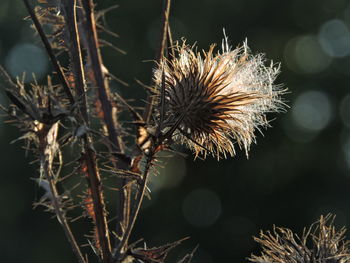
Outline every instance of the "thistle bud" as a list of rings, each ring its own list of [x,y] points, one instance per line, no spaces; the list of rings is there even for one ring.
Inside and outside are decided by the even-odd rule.
[[[215,45],[211,45],[208,51],[198,52],[194,46],[189,46],[183,41],[182,45],[173,46],[174,54],[170,59],[163,58],[154,71],[155,90],[159,96],[164,98],[163,109],[158,109],[158,115],[164,112],[163,118],[159,118],[163,123],[158,124],[165,128],[170,128],[175,122],[179,125],[171,138],[177,142],[184,145],[193,150],[196,156],[201,155],[204,159],[209,153],[219,159],[228,155],[235,156],[235,142],[245,150],[247,157],[250,146],[255,140],[254,131],[270,126],[265,115],[269,112],[276,112],[284,108],[280,96],[284,92],[279,85],[273,84],[279,72],[279,65],[272,62],[267,65],[263,54],[252,55],[245,41],[241,47],[233,49],[229,46],[226,36],[222,43],[222,49],[215,53]],[[165,90],[162,97],[161,90]],[[180,123],[176,121],[182,118]]]

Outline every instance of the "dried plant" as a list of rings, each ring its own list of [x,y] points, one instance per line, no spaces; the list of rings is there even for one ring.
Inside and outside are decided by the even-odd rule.
[[[165,82],[164,109],[158,109],[165,112],[164,120],[160,120],[162,129],[171,129],[181,116],[182,120],[178,125],[178,133],[174,135],[174,140],[184,144],[195,151],[196,156],[201,153],[205,156],[209,153],[217,157],[235,154],[234,141],[238,143],[239,147],[244,148],[247,155],[250,145],[255,139],[254,130],[269,125],[265,115],[268,112],[273,112],[283,109],[283,104],[279,96],[284,92],[273,83],[279,72],[279,66],[272,63],[266,67],[263,54],[252,55],[246,43],[232,51],[225,36],[222,45],[222,51],[214,54],[215,44],[211,46],[208,52],[203,52],[203,56],[184,43],[180,46],[176,45],[173,49],[175,55],[169,59],[163,59],[155,70],[154,79],[158,93],[162,93],[162,83]]]
[[[0,72],[7,84],[5,90],[10,102],[9,108],[2,107],[10,119],[24,134],[19,139],[25,140],[26,148],[39,162],[39,175],[35,180],[46,192],[33,206],[43,206],[49,211],[53,212],[65,233],[78,262],[92,262],[91,250],[99,262],[164,262],[169,251],[185,239],[158,247],[150,248],[129,242],[144,196],[148,194],[147,185],[150,172],[157,162],[157,154],[161,151],[170,150],[173,143],[184,144],[195,152],[195,156],[205,157],[209,155],[219,158],[235,154],[235,142],[248,153],[251,143],[255,141],[254,131],[268,126],[267,113],[280,111],[284,106],[281,97],[284,91],[273,83],[279,72],[279,65],[271,63],[267,65],[263,54],[253,55],[245,44],[232,50],[225,36],[221,51],[215,53],[213,44],[207,52],[200,53],[185,43],[173,43],[169,22],[170,0],[164,1],[159,47],[156,57],[156,63],[145,108],[140,112],[119,95],[110,91],[111,78],[125,84],[107,70],[100,53],[100,45],[112,46],[120,52],[124,52],[98,36],[100,31],[116,36],[102,24],[101,17],[112,9],[95,11],[93,0],[39,0],[32,4],[27,0],[23,0],[35,29],[41,39],[52,63],[54,71],[45,84],[36,82],[27,84],[20,80],[13,81],[2,66]],[[84,219],[92,222],[92,226],[84,237],[88,240],[89,250],[77,241],[77,235],[71,227],[71,222]],[[112,227],[106,195],[106,191],[113,191],[111,196],[117,200],[116,222]],[[127,123],[121,123],[118,117],[123,110],[128,110],[131,120]],[[69,57],[69,63],[62,66],[64,60],[58,61],[58,55],[64,53]],[[183,257],[178,263],[191,262],[193,251]],[[78,157],[62,154],[65,147],[69,147]],[[125,145],[126,138],[132,138],[136,143],[130,146]],[[62,170],[63,166],[72,169],[71,173]],[[74,185],[68,189],[65,185]]]
[[[326,217],[321,216],[320,220],[306,229],[301,237],[293,233],[290,229],[284,228],[274,227],[273,232],[261,232],[260,237],[254,239],[262,246],[262,252],[260,256],[253,255],[248,259],[252,262],[259,263],[315,263],[319,262],[326,263],[343,263],[350,262],[350,241],[346,240],[345,233],[347,229],[343,228],[337,231],[333,223],[335,217],[331,215],[327,215]]]

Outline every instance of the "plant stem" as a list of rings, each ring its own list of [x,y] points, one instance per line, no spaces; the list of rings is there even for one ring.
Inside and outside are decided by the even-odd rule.
[[[42,41],[49,56],[53,66],[58,75],[58,77],[69,100],[71,105],[75,104],[74,103],[74,98],[71,92],[70,88],[66,79],[63,71],[52,49],[51,45],[48,40],[43,30],[41,25],[29,3],[28,0],[23,0],[28,12],[29,13],[37,31]]]
[[[82,136],[84,148],[83,158],[87,169],[87,176],[88,186],[91,191],[91,196],[93,201],[93,205],[95,217],[95,222],[97,230],[99,242],[101,248],[102,260],[107,263],[111,262],[111,250],[108,227],[101,181],[96,160],[96,155],[93,149],[91,136],[87,133]],[[86,87],[84,73],[78,30],[76,12],[76,0],[65,0],[66,17],[66,21],[70,36],[70,43],[71,45],[69,51],[71,59],[72,69],[74,74],[75,84],[78,95],[82,98],[82,102],[80,105],[80,111],[83,117],[84,125],[89,125],[89,119],[87,109],[87,102],[85,92]]]
[[[117,121],[116,118],[116,113],[110,99],[110,91],[108,83],[105,79],[104,73],[102,69],[103,64],[98,44],[98,39],[93,9],[93,4],[92,0],[82,0],[83,7],[85,11],[85,17],[86,21],[84,21],[86,26],[85,30],[87,41],[88,46],[87,47],[91,62],[92,69],[96,82],[98,89],[99,100],[101,101],[104,118],[108,131],[108,135],[110,142],[112,150],[116,152],[124,153],[124,146],[122,141],[117,131],[116,126]]]
[[[135,207],[131,214],[129,223],[126,228],[125,233],[116,251],[117,254],[115,258],[117,261],[122,254],[121,251],[123,247],[127,245],[129,238],[135,223],[142,203],[146,188],[148,179],[149,170],[152,164],[152,160],[154,156],[156,148],[161,142],[151,147],[150,151],[146,159],[146,166],[143,175],[143,182],[138,191],[135,198]],[[162,22],[159,48],[156,55],[156,62],[159,63],[163,56],[166,48],[169,23],[171,0],[165,0],[163,4],[162,17]],[[146,106],[144,113],[144,118],[146,125],[150,121],[152,110],[154,103],[154,97],[149,94],[147,99],[148,103]]]
[[[82,60],[82,56],[80,46],[80,41],[78,36],[78,30],[76,14],[76,0],[65,0],[66,4],[66,8],[65,12],[66,14],[66,18],[67,28],[69,32],[69,46],[70,44],[69,53],[71,61],[71,65],[74,78],[75,86],[79,99],[80,112],[82,115],[85,125],[89,125],[89,119],[87,109],[86,89],[86,85]]]
[[[0,74],[6,83],[10,85],[12,89],[18,90],[18,88],[17,84],[13,82],[11,78],[5,69],[0,65]]]
[[[166,49],[167,43],[167,35],[169,23],[170,9],[171,4],[171,0],[165,0],[163,7],[162,26],[160,39],[161,39],[160,45],[158,51],[158,52],[156,55],[156,61],[160,61],[163,56]]]
[[[126,229],[122,239],[119,245],[116,250],[116,254],[114,256],[115,260],[118,260],[115,262],[121,262],[121,257],[123,256],[122,249],[122,248],[126,246],[131,233],[136,221],[145,193],[149,174],[149,168],[150,170],[152,164],[152,160],[155,154],[153,150],[147,155],[146,160],[146,166],[142,175],[142,184],[138,187],[140,187],[135,198],[135,206],[131,213],[130,220],[129,224]]]
[[[83,154],[83,158],[86,162],[87,174],[88,185],[91,191],[91,195],[93,202],[94,211],[99,241],[101,248],[102,252],[102,256],[103,262],[107,263],[111,262],[111,248],[108,229],[106,214],[105,209],[104,200],[101,181],[98,168],[96,162],[96,155],[93,149],[89,148],[89,138],[84,138],[85,149],[85,153]]]
[[[167,35],[169,23],[170,12],[171,0],[164,0],[162,14],[162,21],[160,38],[160,42],[158,50],[155,57],[156,61],[156,63],[159,63],[163,56],[166,48],[167,42]],[[154,96],[148,95],[147,100],[147,104],[144,112],[144,116],[143,116],[146,123],[149,123],[151,116],[152,111],[154,104]]]
[[[73,252],[76,256],[78,260],[79,263],[84,263],[86,262],[75,239],[73,234],[67,221],[66,217],[65,217],[61,208],[61,205],[58,199],[59,197],[57,189],[55,184],[53,181],[52,176],[47,175],[47,176],[49,183],[52,196],[52,204],[54,208],[58,221],[60,222],[63,229],[68,240],[72,247]]]
[[[58,220],[62,227],[68,240],[71,245],[73,252],[76,256],[79,263],[84,263],[86,262],[75,239],[73,234],[68,223],[65,215],[62,206],[54,178],[52,174],[52,170],[50,160],[50,154],[53,155],[54,154],[51,150],[52,145],[57,143],[56,139],[58,131],[58,123],[53,124],[55,125],[49,126],[43,125],[43,127],[39,134],[39,139],[40,143],[39,148],[42,170],[44,174],[44,178],[49,182],[51,196],[50,200],[53,207]]]
[[[116,108],[112,106],[110,98],[110,90],[108,81],[105,77],[102,68],[103,64],[99,48],[97,33],[92,0],[82,0],[83,7],[85,11],[85,27],[84,27],[87,40],[86,42],[91,65],[91,66],[98,89],[98,93],[102,108],[104,121],[106,125],[108,133],[110,151],[114,157],[113,164],[114,168],[128,169],[128,164],[117,158],[113,153],[124,153],[124,144],[121,137],[118,133],[118,125]],[[119,189],[119,198],[117,204],[117,227],[116,232],[118,236],[123,236],[123,230],[129,223],[130,209],[131,189],[127,185],[128,179],[122,178],[117,186]]]

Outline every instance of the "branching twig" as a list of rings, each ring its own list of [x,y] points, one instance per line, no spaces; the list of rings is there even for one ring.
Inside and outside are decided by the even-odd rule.
[[[55,184],[52,179],[52,176],[49,175],[47,176],[49,183],[52,196],[52,204],[55,210],[56,215],[58,220],[61,224],[66,236],[70,243],[72,247],[73,252],[76,256],[78,260],[79,263],[83,263],[87,262],[84,258],[76,241],[68,223],[66,218],[63,213],[61,209],[61,204],[59,203],[58,196],[58,192]]]
[[[91,196],[93,200],[93,204],[96,221],[96,225],[98,233],[99,242],[101,246],[102,254],[102,259],[107,263],[111,262],[111,248],[108,229],[107,221],[103,196],[102,189],[101,181],[98,168],[96,162],[96,156],[94,150],[85,146],[85,154],[82,156],[86,163],[88,185],[91,190]],[[88,138],[85,139],[85,145],[86,145]]]
[[[120,135],[117,130],[118,125],[116,108],[112,106],[112,103],[110,99],[110,93],[109,84],[102,69],[103,64],[98,44],[98,39],[93,9],[93,4],[91,0],[82,0],[84,11],[85,9],[85,27],[87,42],[87,47],[91,65],[94,76],[98,89],[98,95],[102,108],[104,121],[106,125],[110,142],[109,145],[111,152],[115,152],[124,153],[124,144]],[[117,211],[118,211],[117,218],[117,229],[116,231],[119,236],[123,236],[123,230],[129,223],[130,207],[131,189],[127,185],[128,179],[123,178],[118,186],[119,190],[119,197]],[[120,159],[113,160],[114,167],[126,169],[128,165]],[[115,155],[114,158],[118,158]]]
[[[114,257],[116,261],[114,262],[121,262],[122,258],[119,258],[125,256],[120,252],[122,252],[122,248],[125,247],[128,242],[131,233],[136,221],[146,190],[149,173],[149,171],[151,167],[155,152],[153,151],[147,155],[146,160],[146,165],[142,174],[142,184],[141,184],[135,199],[135,205],[133,210],[131,211],[130,222],[126,229],[122,239],[117,248]]]
[[[156,154],[159,150],[159,148],[165,140],[172,136],[172,133],[176,130],[183,119],[185,115],[186,111],[179,116],[177,120],[173,126],[165,135],[160,134],[155,135],[159,137],[152,138],[152,144],[147,155],[146,154],[145,166],[144,170],[142,174],[142,183],[139,187],[139,189],[136,195],[134,208],[131,213],[130,222],[121,241],[119,246],[117,248],[115,256],[114,254],[115,259],[119,259],[123,256],[120,252],[122,247],[124,247],[127,243],[135,223],[146,191],[147,183],[148,179],[149,171],[152,165],[152,162]],[[163,123],[159,123],[157,129],[159,131]],[[163,76],[163,85],[165,85],[165,80]]]
[[[82,136],[84,145],[84,150],[83,159],[85,162],[87,173],[87,177],[88,185],[91,191],[91,195],[93,202],[93,206],[99,241],[102,253],[102,259],[107,263],[111,261],[111,249],[106,214],[100,176],[96,161],[96,156],[92,146],[92,140],[87,133]],[[85,125],[89,124],[89,119],[87,109],[87,104],[85,92],[85,82],[82,58],[78,34],[78,30],[76,18],[76,0],[73,1],[69,0],[65,0],[66,23],[70,31],[70,45],[71,43],[70,52],[71,60],[77,92],[82,99],[82,103],[80,106],[80,110],[84,120]]]
[[[58,127],[58,123],[53,124],[55,125],[50,126],[42,125],[42,128],[39,132],[39,138],[40,142],[39,149],[40,149],[41,169],[44,174],[44,178],[49,182],[50,192],[50,197],[51,203],[53,207],[58,220],[62,227],[68,240],[71,245],[73,252],[76,256],[79,263],[84,263],[86,262],[75,239],[62,209],[62,205],[60,199],[61,198],[56,187],[56,184],[53,177],[51,169],[51,165],[48,157],[46,152],[51,150],[46,148],[56,142],[57,131]]]
[[[134,208],[131,214],[130,221],[125,231],[125,234],[118,247],[117,252],[123,247],[127,244],[128,240],[137,218],[143,199],[145,192],[148,178],[149,170],[152,164],[152,161],[156,152],[157,147],[161,144],[161,141],[154,145],[150,150],[146,158],[146,165],[143,174],[143,180],[139,190],[136,195]],[[167,41],[167,35],[169,22],[170,8],[171,0],[165,0],[162,13],[163,14],[162,21],[160,41],[159,49],[156,55],[156,62],[159,63],[164,53],[166,47]],[[154,103],[154,96],[149,95],[147,100],[148,102],[145,109],[144,113],[144,117],[145,123],[149,123]],[[161,129],[161,126],[157,127],[159,133]],[[116,259],[118,260],[120,255],[116,255]],[[161,123],[158,125],[162,125]]]
[[[163,14],[162,18],[162,22],[160,39],[160,43],[159,48],[155,57],[156,61],[156,63],[159,63],[164,54],[166,48],[167,40],[167,36],[169,21],[170,12],[171,0],[164,0],[163,9],[162,14]],[[154,105],[154,97],[148,94],[147,103],[144,113],[144,119],[146,123],[149,123],[152,111],[152,109]]]
[[[160,39],[160,43],[159,47],[158,52],[156,55],[156,61],[160,61],[163,56],[165,51],[166,51],[167,39],[168,28],[169,24],[170,8],[171,4],[171,0],[164,0],[164,3],[162,15],[162,26]]]
[[[88,46],[87,46],[92,69],[97,86],[98,90],[99,99],[101,102],[103,113],[104,120],[108,130],[108,135],[109,139],[112,143],[112,151],[119,152],[124,152],[124,146],[120,136],[117,131],[116,126],[117,121],[115,109],[112,105],[110,98],[110,91],[109,87],[108,82],[105,78],[105,74],[102,70],[102,60],[98,45],[98,40],[94,15],[93,9],[93,5],[91,0],[82,0],[83,5],[85,12],[85,19],[86,17],[85,26],[85,30],[87,41]]]
[[[74,103],[74,98],[71,92],[70,88],[66,79],[63,71],[52,49],[51,45],[48,40],[43,30],[41,25],[29,3],[28,0],[23,0],[28,12],[29,13],[37,31],[42,41],[49,56],[53,66],[58,75],[58,77],[69,100],[71,105],[75,104]]]
[[[41,86],[36,81],[33,89],[26,93],[27,87],[18,80],[16,84],[0,65],[0,73],[11,89],[5,90],[15,109],[6,111],[26,133],[20,138],[26,138],[30,143],[34,142],[40,162],[40,180],[45,180],[45,188],[47,192],[42,199],[42,204],[55,213],[70,243],[79,263],[87,263],[89,259],[84,257],[74,235],[71,230],[66,212],[78,205],[71,199],[64,201],[64,196],[59,194],[58,187],[66,177],[59,177],[60,169],[64,165],[60,149],[65,144],[78,140],[81,153],[80,164],[87,181],[87,189],[84,189],[84,204],[86,215],[92,219],[94,226],[94,242],[89,242],[101,263],[117,263],[126,262],[125,258],[136,259],[140,258],[164,263],[168,251],[172,244],[150,249],[134,249],[128,242],[139,214],[144,197],[147,193],[147,184],[150,171],[155,164],[157,153],[168,148],[174,133],[183,121],[187,110],[168,118],[166,110],[166,72],[162,71],[160,95],[150,94],[143,115],[138,113],[137,109],[129,105],[125,99],[116,94],[112,94],[109,85],[108,70],[104,67],[99,45],[103,40],[99,39],[97,32],[99,15],[103,16],[104,12],[95,14],[93,0],[80,0],[40,1],[37,7],[32,7],[29,0],[23,0],[60,81],[60,85],[52,85],[50,77],[47,86]],[[98,115],[101,119],[100,125],[108,135],[107,145],[110,153],[108,163],[111,170],[118,175],[118,186],[108,189],[119,189],[119,196],[117,210],[117,230],[109,232],[103,187],[100,174],[103,170],[98,165],[97,158],[103,155],[95,151],[93,118],[90,101],[87,97],[87,90],[89,86],[96,87],[98,92],[92,100],[96,105]],[[117,104],[112,100],[116,100],[129,110],[134,120],[144,137],[137,138],[135,147],[130,150],[131,154],[126,156],[124,138],[130,135],[129,130],[121,128],[117,116]],[[158,66],[167,55],[167,47],[173,45],[169,22],[171,0],[163,0],[162,18],[159,48],[155,56],[155,60]],[[54,51],[56,47],[68,53],[70,65],[67,72],[62,69]],[[45,25],[52,29],[56,42],[50,43],[50,37],[42,30]],[[154,112],[153,107],[159,107],[159,116],[154,117],[156,129],[153,132],[151,116]],[[112,249],[110,232],[116,233],[116,239]],[[71,106],[78,106],[76,112],[66,104],[66,96]],[[58,125],[62,125],[61,138],[58,138]],[[65,121],[73,126],[73,131],[68,131]],[[140,161],[145,161],[145,167],[140,167]],[[105,41],[106,45],[113,45]],[[60,139],[64,142],[59,145]],[[140,143],[140,138],[145,138]],[[159,105],[155,104],[159,99]],[[50,203],[46,198],[50,197]]]
[[[82,60],[82,56],[80,46],[80,41],[78,35],[78,29],[76,15],[76,0],[68,1],[70,0],[65,0],[66,4],[65,3],[66,11],[65,9],[67,27],[69,31],[69,46],[70,44],[69,52],[71,61],[71,65],[74,78],[75,86],[78,96],[80,101],[79,106],[85,125],[89,125],[89,120],[87,108],[86,85]]]
[[[18,86],[14,83],[9,75],[5,69],[0,65],[0,74],[2,77],[7,83],[8,84],[12,87],[10,88],[14,88],[16,91],[18,88]]]

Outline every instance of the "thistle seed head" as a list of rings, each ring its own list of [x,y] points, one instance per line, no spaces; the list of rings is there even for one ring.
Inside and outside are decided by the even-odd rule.
[[[339,263],[350,263],[350,258],[349,241],[345,239],[346,228],[342,228],[337,232],[333,224],[334,216],[328,215],[325,217],[321,216],[320,220],[312,225],[309,229],[305,230],[300,238],[289,229],[283,228],[274,228],[273,232],[261,233],[259,238],[253,238],[262,246],[262,251],[260,256],[252,255],[248,260],[255,263]]]
[[[171,127],[182,116],[181,121],[173,135],[175,141],[185,145],[194,151],[196,156],[200,155],[205,158],[210,153],[218,158],[235,155],[234,145],[236,141],[240,148],[244,148],[247,155],[251,144],[255,139],[254,130],[269,126],[266,116],[267,112],[275,112],[284,108],[280,96],[283,92],[279,86],[273,84],[279,72],[279,64],[271,63],[267,65],[263,54],[252,55],[245,41],[242,47],[231,49],[225,36],[222,45],[222,50],[214,53],[215,44],[211,46],[207,52],[198,53],[194,47],[189,46],[183,41],[182,45],[177,45],[173,47],[175,55],[169,59],[163,59],[158,65],[154,72],[154,79],[156,92],[161,98],[162,86],[165,85],[163,109],[158,109],[158,116],[164,111],[163,123],[158,124],[163,128]]]

